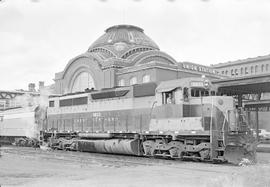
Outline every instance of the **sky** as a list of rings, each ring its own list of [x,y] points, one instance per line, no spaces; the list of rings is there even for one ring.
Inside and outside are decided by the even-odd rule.
[[[180,62],[187,61],[207,65],[270,54],[270,0],[264,0],[138,0],[0,0],[0,90],[27,89],[28,83],[32,82],[38,84],[38,81],[45,81],[45,85],[53,84],[54,74],[63,70],[70,59],[87,51],[88,47],[99,37],[103,34],[105,29],[113,25],[126,24],[135,25],[143,28],[145,33],[158,44],[159,48]]]

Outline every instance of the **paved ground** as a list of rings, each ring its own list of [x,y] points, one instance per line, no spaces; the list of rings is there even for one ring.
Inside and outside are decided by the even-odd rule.
[[[225,164],[217,165],[208,163],[192,162],[186,162],[125,156],[74,152],[54,151],[43,151],[39,149],[15,147],[2,147],[0,161],[0,185],[5,186],[129,186],[133,187],[138,186],[204,186],[211,187],[228,186],[232,187],[245,186],[270,186],[270,153],[258,153],[258,164],[251,166],[239,167]]]

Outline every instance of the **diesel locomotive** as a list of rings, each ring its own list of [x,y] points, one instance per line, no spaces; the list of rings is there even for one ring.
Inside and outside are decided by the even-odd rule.
[[[237,108],[233,97],[229,96],[222,96],[217,92],[217,88],[211,84],[209,80],[203,77],[192,77],[166,81],[159,83],[149,83],[111,88],[99,90],[88,89],[83,92],[66,94],[59,96],[53,96],[49,98],[49,106],[44,110],[38,110],[36,116],[38,121],[41,126],[41,140],[53,148],[71,150],[90,152],[144,156],[155,157],[162,157],[175,159],[220,162],[227,162],[238,164],[245,158],[255,163],[256,149],[255,139],[247,124],[244,112],[241,108]]]

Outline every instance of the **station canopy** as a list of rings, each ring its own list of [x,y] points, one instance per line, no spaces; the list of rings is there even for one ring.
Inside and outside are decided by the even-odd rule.
[[[238,77],[223,79],[211,81],[213,82],[211,83],[217,86],[220,93],[225,94],[235,95],[246,94],[255,94],[267,92],[270,92],[270,74],[266,74],[262,75],[257,75],[245,77]]]

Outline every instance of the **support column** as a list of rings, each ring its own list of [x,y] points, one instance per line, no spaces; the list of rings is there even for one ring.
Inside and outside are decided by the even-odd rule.
[[[256,108],[255,118],[256,130],[256,136],[258,142],[259,140],[259,112],[258,114],[259,109],[258,111],[259,106],[257,104]],[[261,93],[259,93],[258,92],[257,97],[256,99],[257,103],[261,100]]]
[[[247,110],[247,119],[248,127],[253,128],[251,125],[251,121],[250,112],[248,108]]]
[[[238,97],[238,107],[242,107],[242,94],[239,94]]]
[[[258,110],[258,106],[256,106],[255,119],[256,134],[256,137],[259,142],[259,119]]]

